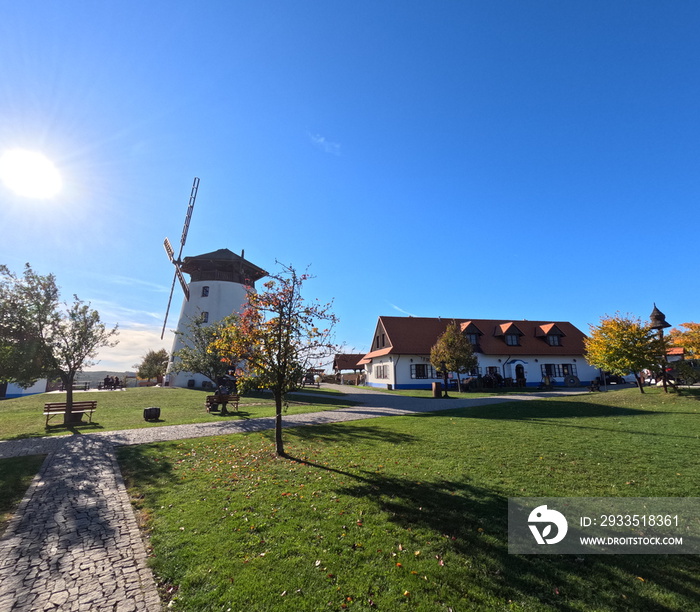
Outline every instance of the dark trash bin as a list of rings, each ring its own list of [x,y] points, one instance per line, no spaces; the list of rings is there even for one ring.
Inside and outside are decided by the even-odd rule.
[[[432,385],[432,392],[433,398],[441,398],[442,396],[442,383],[438,382],[433,382]]]
[[[144,420],[149,421],[157,421],[160,417],[160,407],[149,407],[144,409],[143,416],[144,416]]]

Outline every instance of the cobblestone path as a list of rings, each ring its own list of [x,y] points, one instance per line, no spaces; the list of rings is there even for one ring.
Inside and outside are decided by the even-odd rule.
[[[58,610],[65,611],[159,611],[161,606],[151,571],[146,565],[146,553],[115,457],[113,445],[107,440],[92,436],[70,436],[47,458],[10,524],[0,545],[0,608],[1,612]]]

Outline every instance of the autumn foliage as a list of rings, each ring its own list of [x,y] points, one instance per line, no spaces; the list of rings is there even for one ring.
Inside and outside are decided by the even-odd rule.
[[[590,335],[585,341],[586,359],[593,366],[620,376],[633,374],[641,392],[644,392],[640,372],[645,369],[654,370],[658,368],[660,357],[663,353],[655,332],[648,323],[644,323],[630,315],[624,316],[617,312],[614,316],[605,315],[598,326],[590,325]]]
[[[446,329],[431,348],[430,361],[434,368],[441,373],[444,379],[445,391],[445,397],[447,397],[447,385],[449,372],[455,372],[459,375],[470,371],[478,365],[478,359],[474,353],[472,345],[466,336],[462,334],[458,325],[453,321]]]
[[[688,322],[680,325],[679,328],[672,328],[669,334],[672,346],[683,347],[688,358],[700,358],[700,323]]]
[[[301,295],[303,283],[311,277],[307,274],[298,274],[292,266],[282,266],[282,272],[263,284],[261,292],[248,291],[248,305],[241,314],[238,322],[221,330],[219,338],[213,342],[212,349],[222,354],[240,355],[240,362],[229,364],[237,368],[239,384],[243,389],[253,387],[271,390],[275,399],[276,413],[276,451],[278,455],[284,455],[282,436],[282,412],[287,394],[300,388],[304,374],[312,367],[318,367],[320,361],[334,353],[336,349],[331,340],[333,327],[338,320],[331,311],[332,303],[322,304],[317,300],[307,302]]]

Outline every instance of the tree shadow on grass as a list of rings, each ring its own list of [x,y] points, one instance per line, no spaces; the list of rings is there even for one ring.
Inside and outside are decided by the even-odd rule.
[[[43,438],[48,437],[46,432],[31,432],[29,433],[18,434],[13,436],[9,436],[3,439],[3,441],[11,441],[32,439]]]
[[[98,422],[79,424],[72,424],[67,426],[62,423],[57,422],[46,427],[41,431],[37,431],[17,434],[2,439],[8,441],[34,439],[44,438],[70,434],[77,435],[89,434],[104,430],[104,427]]]
[[[211,411],[209,414],[213,416],[216,416],[224,418],[237,417],[244,419],[247,419],[251,417],[251,413],[248,411],[240,409],[236,411],[232,410],[228,410],[224,413],[220,411]]]
[[[284,435],[287,441],[294,438],[304,441],[322,440],[327,442],[348,443],[359,440],[369,440],[378,441],[389,444],[412,444],[418,442],[419,438],[413,435],[398,432],[374,426],[364,426],[355,424],[352,428],[342,423],[331,423],[329,424],[317,425],[285,429]],[[294,459],[288,455],[287,458]]]
[[[140,487],[145,486],[156,488],[165,486],[170,487],[177,485],[177,479],[174,473],[172,462],[168,459],[166,454],[160,451],[157,443],[136,445],[122,446],[115,448],[116,457],[127,486],[131,487],[135,485]]]
[[[676,412],[644,410],[579,402],[549,400],[545,403],[536,402],[534,406],[529,406],[530,402],[524,403],[498,404],[490,406],[469,407],[447,412],[433,413],[422,413],[411,415],[411,418],[425,418],[444,417],[484,419],[488,420],[523,421],[533,424],[551,427],[562,427],[610,432],[610,428],[562,422],[561,419],[592,418],[606,419],[612,417],[618,418],[629,417],[653,417],[666,414],[688,414]],[[615,432],[656,437],[654,436],[696,439],[696,435],[660,433],[654,431],[632,430],[615,428]]]
[[[339,494],[369,500],[403,531],[404,545],[412,546],[410,539],[427,528],[436,534],[431,542],[413,542],[440,565],[441,592],[451,595],[457,604],[464,603],[463,594],[468,592],[474,610],[482,605],[492,608],[494,598],[508,608],[510,602],[528,607],[534,600],[543,608],[569,611],[585,609],[608,610],[685,610],[700,598],[700,558],[689,555],[514,555],[507,552],[507,497],[491,490],[475,486],[467,476],[459,479],[431,478],[418,480],[363,470],[341,469],[289,456],[290,460],[319,470],[334,472],[354,481],[338,489]],[[474,572],[479,577],[475,584],[464,584],[465,576],[473,578]],[[398,561],[412,558],[413,548],[408,548],[408,556]],[[655,588],[640,587],[641,583],[648,583]],[[470,567],[470,573],[463,570],[464,564]]]
[[[584,402],[566,401],[559,401],[552,399],[542,401],[532,400],[517,402],[512,402],[457,409],[452,416],[468,418],[512,420],[528,420],[548,418],[556,419],[567,418],[585,418],[598,417],[602,418],[650,415],[655,413],[648,410],[629,408]]]

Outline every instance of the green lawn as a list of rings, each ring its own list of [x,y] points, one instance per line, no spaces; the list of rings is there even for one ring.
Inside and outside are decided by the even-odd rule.
[[[650,390],[644,395],[634,389],[575,397],[514,403],[429,414],[284,430],[290,459],[273,458],[271,432],[120,448],[119,457],[134,500],[143,515],[151,539],[152,563],[164,595],[176,610],[504,610],[695,610],[700,600],[700,558],[678,555],[515,556],[507,553],[507,497],[515,496],[700,496],[699,397],[696,393],[681,397]]]
[[[87,417],[83,417],[85,423],[76,427],[64,428],[61,416],[52,417],[47,429],[42,415],[44,403],[65,401],[65,394],[42,394],[0,401],[0,440],[65,434],[76,431],[83,433],[216,421],[223,419],[243,419],[275,415],[274,402],[270,393],[252,393],[242,398],[238,412],[224,417],[216,413],[207,413],[204,407],[205,397],[212,392],[175,388],[163,388],[151,387],[105,392],[86,392],[74,393],[74,400],[97,400],[97,410],[93,413],[92,424],[87,423]],[[348,406],[349,402],[343,399],[342,394],[313,389],[294,394],[287,410],[288,414],[326,410]],[[143,420],[143,409],[150,406],[161,407],[161,419],[157,422],[147,422]]]
[[[46,455],[35,455],[36,456],[0,459],[0,536],[4,533],[8,521],[23,497],[32,480],[44,461]]]

